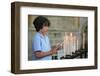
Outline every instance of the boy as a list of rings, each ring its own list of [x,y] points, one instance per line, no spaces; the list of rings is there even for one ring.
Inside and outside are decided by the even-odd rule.
[[[33,22],[34,26],[36,30],[36,33],[34,37],[33,36],[32,44],[32,48],[33,52],[35,55],[35,59],[38,60],[52,60],[52,56],[50,55],[57,53],[58,49],[59,49],[60,45],[58,45],[54,47],[51,49],[51,48],[48,36],[47,37],[48,28],[50,25],[50,23],[48,19],[42,16],[38,16]]]

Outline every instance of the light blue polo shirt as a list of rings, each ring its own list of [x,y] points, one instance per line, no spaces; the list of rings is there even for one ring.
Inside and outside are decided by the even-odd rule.
[[[41,33],[37,32],[36,33],[33,38],[32,41],[32,47],[33,53],[37,51],[41,51],[46,52],[51,50],[50,42],[48,36],[47,35],[43,36]],[[35,60],[52,60],[51,54],[50,56],[46,56],[41,58],[36,58],[34,54]]]

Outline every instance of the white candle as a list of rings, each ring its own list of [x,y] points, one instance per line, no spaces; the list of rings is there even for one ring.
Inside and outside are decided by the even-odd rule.
[[[70,33],[70,54],[72,54],[73,50],[73,33]]]
[[[69,35],[69,42],[68,46],[69,50],[68,49],[68,54],[71,55],[71,40]]]
[[[73,52],[75,52],[75,36],[73,36]]]
[[[70,54],[70,45],[69,47],[70,43],[70,39],[68,34],[67,46],[67,55]]]
[[[66,34],[66,54],[69,54],[69,38]]]
[[[76,50],[76,39],[75,35],[73,39],[74,43],[73,41],[74,47],[74,53]]]
[[[64,36],[64,48],[63,46],[64,50],[64,53],[63,51],[64,55],[65,57],[65,52],[66,48],[65,50],[66,41]]]
[[[83,33],[83,49],[85,49],[85,33]]]
[[[64,57],[66,54],[66,33],[65,31],[64,42]]]
[[[78,39],[76,40],[77,42],[77,51],[78,49],[78,45],[79,47],[78,43]]]

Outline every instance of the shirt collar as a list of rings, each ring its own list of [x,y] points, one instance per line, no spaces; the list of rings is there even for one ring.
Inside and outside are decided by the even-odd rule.
[[[42,35],[40,32],[36,32],[43,38],[47,36],[46,35]]]

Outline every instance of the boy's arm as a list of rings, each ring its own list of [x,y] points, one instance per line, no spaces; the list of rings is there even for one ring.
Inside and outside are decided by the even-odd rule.
[[[55,47],[53,48],[49,51],[45,52],[41,51],[37,51],[35,52],[35,56],[38,58],[40,58],[51,55],[57,53],[58,49],[58,47]]]

